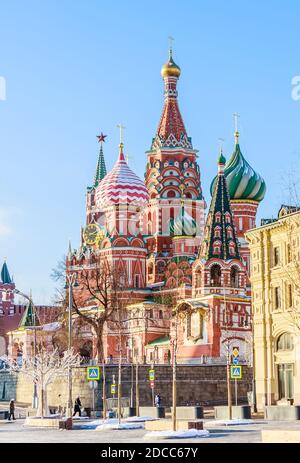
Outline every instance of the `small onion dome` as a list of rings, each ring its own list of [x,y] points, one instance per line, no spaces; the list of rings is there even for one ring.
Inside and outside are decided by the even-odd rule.
[[[170,53],[168,62],[162,66],[161,73],[162,77],[164,78],[169,76],[179,78],[181,71],[180,67],[176,64],[175,63],[172,57],[172,51],[170,48]]]
[[[180,212],[174,220],[173,229],[174,236],[196,236],[197,227],[196,224],[195,220],[182,208]]]
[[[218,158],[218,164],[225,165],[226,163],[226,159],[223,154],[222,151],[222,149]]]
[[[128,204],[143,208],[147,204],[149,197],[148,191],[144,183],[129,167],[125,159],[123,152],[123,144],[120,144],[120,152],[118,160],[113,168],[103,179],[99,184],[96,190],[96,205],[103,208],[119,204],[127,205]]]
[[[227,183],[229,195],[231,200],[245,200],[262,201],[265,195],[266,189],[266,185],[264,179],[256,172],[254,170],[245,159],[241,151],[238,142],[231,157],[225,166],[224,173]],[[211,185],[211,194],[213,191],[216,180],[216,176]]]

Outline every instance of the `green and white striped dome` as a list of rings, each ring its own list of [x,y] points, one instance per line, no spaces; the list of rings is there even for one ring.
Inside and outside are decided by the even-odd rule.
[[[196,222],[195,221],[184,209],[182,206],[181,210],[175,219],[173,225],[173,233],[171,233],[175,236],[196,236],[197,228]]]
[[[238,143],[236,143],[234,152],[229,160],[225,165],[224,174],[226,178],[229,195],[231,200],[245,200],[262,201],[265,195],[266,189],[266,185],[264,179],[256,172],[254,170],[245,159],[241,151]],[[211,192],[212,194],[216,180],[216,176],[211,185]]]

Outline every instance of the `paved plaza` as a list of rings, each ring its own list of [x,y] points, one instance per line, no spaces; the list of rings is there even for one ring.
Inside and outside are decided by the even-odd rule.
[[[290,422],[270,422],[259,420],[255,423],[249,425],[227,426],[221,426],[209,428],[210,434],[209,438],[188,439],[156,440],[147,440],[142,437],[148,432],[143,429],[133,430],[116,430],[98,431],[91,429],[80,429],[80,423],[74,423],[74,429],[70,431],[62,430],[43,429],[39,428],[34,429],[23,427],[24,419],[19,419],[14,422],[0,421],[0,443],[95,443],[139,443],[156,442],[181,443],[185,442],[192,443],[261,443],[261,429],[300,429],[300,421]]]

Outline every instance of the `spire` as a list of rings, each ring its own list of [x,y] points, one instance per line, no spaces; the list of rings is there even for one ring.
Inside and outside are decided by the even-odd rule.
[[[119,152],[119,154],[118,161],[125,161],[126,163],[125,157],[123,151],[124,147],[123,138],[123,129],[127,128],[124,126],[121,123],[116,126],[119,128],[120,134]]]
[[[1,274],[1,279],[2,283],[7,284],[11,284],[12,282],[12,280],[10,276],[6,262],[6,259],[2,267]]]
[[[103,153],[103,144],[107,135],[104,135],[101,131],[101,134],[97,136],[98,140],[100,144],[100,150],[97,164],[96,173],[94,178],[94,182],[93,187],[97,187],[101,180],[105,177],[107,173],[104,156]]]
[[[26,329],[24,328],[30,327],[39,326],[40,324],[38,319],[37,319],[34,306],[32,302],[32,296],[30,291],[30,300],[24,312],[21,320],[19,324],[19,329],[21,328]]]
[[[235,122],[235,131],[234,135],[235,139],[235,145],[238,145],[239,143],[239,138],[238,123],[238,119],[240,116],[237,112],[233,114]]]
[[[181,72],[180,67],[173,61],[173,55],[172,44],[169,50],[169,59],[167,63],[162,66],[161,73],[164,80],[164,105],[156,135],[152,142],[152,149],[164,147],[169,148],[184,147],[182,148],[192,149],[191,139],[187,135],[183,120],[179,108],[177,98],[177,82]]]
[[[226,160],[221,150],[218,160],[218,174],[214,186],[210,207],[208,214],[204,232],[204,238],[200,250],[200,257],[206,260],[213,258],[218,258],[226,261],[228,260],[240,258],[239,253],[233,218],[224,170]]]

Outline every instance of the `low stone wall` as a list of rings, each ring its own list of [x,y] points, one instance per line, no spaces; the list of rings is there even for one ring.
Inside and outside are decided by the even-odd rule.
[[[287,421],[300,420],[300,406],[282,405],[279,405],[275,406],[266,406],[265,409],[264,413],[265,419],[272,420],[282,421],[286,420]]]
[[[176,407],[176,418],[179,419],[199,419],[203,418],[203,408],[201,407],[187,407],[182,407],[178,406],[180,407]],[[173,407],[171,407],[171,413],[173,413]]]
[[[177,370],[177,406],[196,405],[209,405],[226,404],[227,399],[226,366],[214,365],[178,365]],[[19,373],[10,374],[0,369],[0,400],[9,400],[13,398],[19,403],[32,404],[33,384],[27,377]],[[98,381],[97,389],[93,390],[90,383],[86,378],[86,367],[73,368],[73,399],[80,396],[83,407],[92,408],[94,403],[96,408],[102,408],[102,380]],[[155,383],[154,394],[159,393],[161,397],[161,405],[169,408],[172,404],[172,368],[168,365],[155,366]],[[66,406],[68,391],[67,382],[67,377],[57,379],[54,383],[49,385],[47,389],[47,400],[50,407]],[[139,384],[140,406],[152,406],[152,390],[150,386],[149,375],[150,365],[141,365],[139,369]],[[243,366],[243,379],[238,381],[238,398],[240,403],[247,402],[247,392],[251,390],[252,378],[252,368]],[[122,397],[130,398],[131,386],[131,377],[134,377],[133,392],[135,396],[135,368],[125,364],[122,368]],[[107,397],[111,398],[110,387],[113,381],[113,374],[118,380],[118,365],[108,365],[106,369],[106,391]],[[232,381],[232,395],[234,398],[234,381]]]
[[[251,407],[249,406],[232,406],[232,419],[251,419]],[[226,406],[217,406],[219,407],[215,407],[214,412],[215,410],[215,419],[228,419],[228,407]]]

